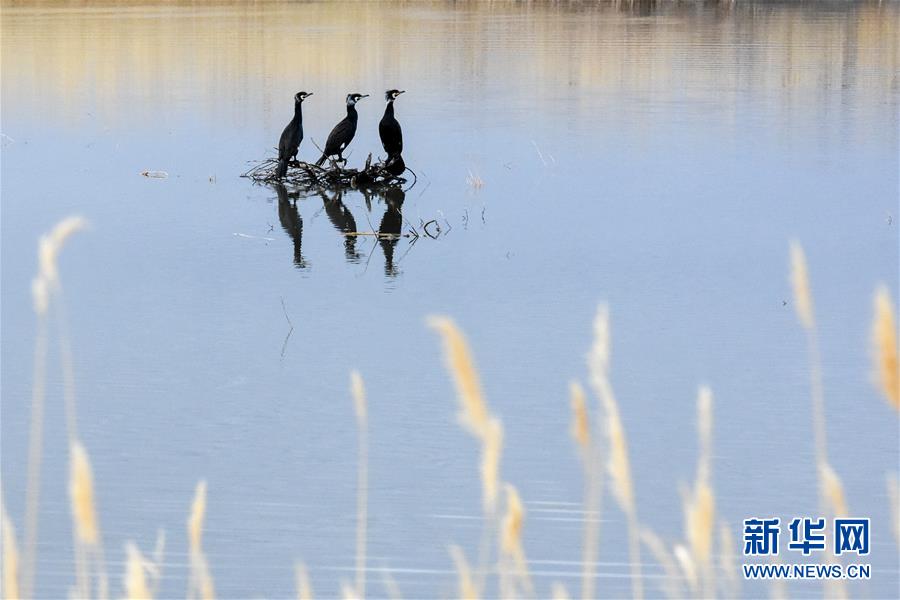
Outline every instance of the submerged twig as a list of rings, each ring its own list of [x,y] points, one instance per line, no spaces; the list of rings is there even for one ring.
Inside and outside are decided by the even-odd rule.
[[[293,332],[294,328],[291,320],[288,315],[283,297],[281,297],[281,303],[283,310],[284,315],[289,326],[289,330],[284,340],[281,351],[281,357],[283,360],[285,353],[287,344]]]

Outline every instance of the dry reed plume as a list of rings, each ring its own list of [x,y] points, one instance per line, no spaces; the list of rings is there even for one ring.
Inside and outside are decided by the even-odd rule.
[[[602,476],[598,476],[596,465],[601,464],[598,447],[591,433],[591,424],[584,389],[576,382],[571,382],[570,387],[571,406],[573,418],[570,432],[580,451],[584,475],[584,494],[585,522],[582,555],[582,600],[588,600],[594,597],[595,565],[598,553],[599,537],[599,505],[602,492]]]
[[[74,521],[76,525],[77,536],[81,542],[92,545],[98,542],[99,537],[93,488],[93,478],[91,466],[85,450],[81,444],[77,442],[71,446],[70,484],[69,490]]]
[[[608,465],[613,494],[628,519],[629,550],[632,573],[632,589],[633,597],[639,600],[643,597],[643,586],[640,561],[640,530],[629,461],[626,435],[621,420],[618,407],[609,377],[610,349],[610,332],[608,310],[605,305],[600,305],[594,321],[594,341],[587,360],[591,384],[604,410],[609,458]]]
[[[847,515],[847,508],[841,480],[830,464],[827,451],[827,442],[824,389],[822,380],[821,357],[818,341],[818,333],[814,316],[813,299],[805,254],[800,244],[793,240],[790,244],[790,277],[794,294],[794,301],[798,319],[806,334],[810,368],[810,380],[817,477],[818,475],[819,499],[822,511],[833,518]],[[824,586],[826,595],[838,598],[846,597],[845,584],[841,580],[825,579]],[[836,556],[826,554],[825,563],[837,562]]]
[[[682,587],[680,582],[683,578],[679,571],[679,567],[673,554],[669,552],[664,542],[651,530],[645,527],[641,532],[641,539],[648,548],[653,556],[663,569],[665,576],[661,581],[661,587],[666,597],[671,599],[680,598],[684,596]]]
[[[351,373],[351,390],[354,401],[354,408],[357,421],[359,441],[357,495],[356,565],[355,597],[364,599],[366,591],[366,561],[368,474],[368,448],[367,405],[363,381],[359,373],[355,371]]]
[[[32,294],[34,309],[38,319],[34,358],[34,365],[27,470],[24,539],[24,552],[21,579],[22,597],[33,597],[34,569],[36,559],[38,528],[38,513],[41,487],[40,476],[42,457],[48,323],[47,314],[50,303],[54,295],[58,296],[61,289],[57,264],[59,255],[66,242],[73,234],[87,226],[87,222],[81,217],[70,217],[57,224],[51,231],[40,238],[38,244],[38,258],[39,270],[32,282]]]
[[[610,378],[610,331],[608,311],[601,305],[594,321],[594,340],[588,358],[589,382],[602,407],[604,435],[596,438],[584,390],[576,383],[570,384],[571,434],[582,459],[585,473],[582,598],[598,597],[594,590],[603,478],[600,442],[605,442],[607,470],[613,495],[628,520],[632,596],[643,597],[639,542],[643,541],[664,571],[661,586],[667,597],[734,597],[740,593],[733,532],[721,522],[716,548],[716,501],[712,483],[713,396],[709,388],[701,386],[697,398],[698,461],[693,485],[683,490],[685,541],[669,546],[638,521],[627,438]],[[460,399],[459,423],[481,443],[480,473],[485,520],[480,570],[474,574],[461,548],[452,545],[449,550],[457,571],[458,597],[475,599],[483,594],[493,530],[497,529],[497,572],[500,597],[515,598],[539,595],[532,582],[522,538],[527,508],[513,485],[502,483],[506,504],[502,518],[497,509],[503,436],[501,421],[489,410],[467,342],[458,327],[447,317],[434,317],[428,323],[441,334],[446,361]],[[76,583],[72,596],[105,598],[108,594],[93,476],[89,457],[74,429],[74,392],[67,413],[70,455],[69,492],[75,542]],[[824,403],[816,327],[806,259],[798,243],[790,246],[791,281],[798,318],[806,333],[811,367],[811,391],[816,444],[816,463],[821,505],[833,517],[849,515],[843,484],[827,459]],[[355,583],[341,585],[341,593],[348,598],[365,598],[366,588],[368,473],[368,409],[363,380],[357,372],[351,372],[351,390],[359,435]],[[62,304],[56,261],[64,241],[85,224],[79,219],[68,220],[40,240],[40,271],[32,286],[39,327],[35,375],[43,374],[48,306]],[[886,289],[876,291],[872,336],[880,387],[891,403],[896,405],[897,363],[896,323]],[[187,598],[214,599],[215,589],[202,545],[207,489],[205,481],[198,482],[187,522],[190,564]],[[127,598],[154,598],[159,585],[164,539],[161,535],[151,561],[132,543],[126,544],[123,586]],[[30,597],[33,573],[25,560],[21,573],[15,531],[0,501],[3,550],[3,597]],[[27,501],[38,501],[43,382],[36,379],[29,453]],[[892,531],[900,547],[900,495],[896,477],[889,475],[887,485],[891,505]],[[297,598],[313,598],[307,567],[296,563]],[[401,596],[388,571],[384,571],[385,585],[393,598]],[[826,594],[845,596],[842,585],[826,581]],[[569,598],[565,586],[553,583],[552,598]],[[773,596],[787,595],[782,581],[772,583]],[[36,505],[26,504],[26,523],[36,515]],[[25,539],[36,535],[36,520]]]
[[[880,286],[874,296],[875,313],[872,327],[873,353],[875,360],[875,371],[881,390],[890,404],[896,409],[900,411],[900,357],[898,353],[897,328],[890,296],[886,287]]]
[[[299,561],[295,566],[295,577],[298,600],[312,600],[313,596],[312,588],[309,577],[308,570],[305,564]]]
[[[2,528],[2,542],[3,546],[2,565],[2,594],[4,598],[12,599],[20,597],[18,576],[19,570],[19,559],[14,528],[6,513],[5,504],[0,500],[0,528]]]
[[[70,470],[69,491],[75,536],[74,542],[76,562],[76,585],[75,592],[79,597],[86,598],[90,596],[92,588],[91,584],[92,572],[96,583],[96,595],[104,599],[107,595],[107,586],[103,556],[100,552],[100,535],[94,496],[93,475],[88,455],[80,442],[73,441],[70,447]]]
[[[126,546],[126,565],[124,579],[124,583],[126,598],[133,600],[151,600],[153,596],[147,581],[145,564],[145,560],[142,554],[134,544],[128,543]]]
[[[569,600],[570,598],[567,590],[564,585],[556,581],[552,586],[551,595],[552,600]]]
[[[693,564],[696,565],[700,580],[700,591],[706,598],[715,595],[716,586],[714,576],[715,572],[712,557],[713,535],[715,516],[715,499],[710,480],[711,478],[712,393],[708,387],[702,386],[699,391],[697,404],[698,410],[698,428],[700,447],[696,480],[692,491],[684,493],[685,527],[688,545]]]
[[[458,593],[460,599],[465,600],[476,600],[480,596],[468,562],[462,549],[457,546],[453,545],[448,548],[457,571]]]
[[[187,598],[199,598],[203,600],[210,600],[215,597],[214,585],[205,556],[202,549],[202,533],[206,510],[206,502],[207,486],[205,481],[200,481],[197,485],[191,507],[190,515],[187,524],[189,543],[190,565],[190,577],[187,594]]]
[[[507,504],[501,530],[501,553],[507,558],[500,564],[511,563],[513,570],[511,577],[506,569],[501,568],[501,577],[506,580],[505,585],[501,583],[501,596],[509,598],[520,598],[523,592],[528,595],[532,595],[534,590],[528,570],[527,561],[522,543],[522,532],[525,515],[525,509],[517,490],[512,484],[505,484]]]

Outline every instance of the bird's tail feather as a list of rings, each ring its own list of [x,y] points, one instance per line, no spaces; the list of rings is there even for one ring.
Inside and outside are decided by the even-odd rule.
[[[317,165],[315,166],[320,166],[326,161],[327,157],[327,155],[323,153],[323,155],[319,158],[315,164]]]
[[[288,159],[279,159],[278,164],[277,170],[276,174],[278,178],[283,178],[287,174],[288,164]]]

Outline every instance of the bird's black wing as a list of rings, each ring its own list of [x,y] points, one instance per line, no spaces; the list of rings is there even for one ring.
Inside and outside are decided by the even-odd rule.
[[[327,139],[324,152],[325,155],[330,156],[335,155],[342,151],[342,146],[348,145],[352,140],[355,134],[356,128],[356,123],[347,118],[345,118],[336,125],[332,130]]]
[[[397,155],[402,153],[402,131],[399,122],[395,119],[382,119],[379,125],[379,132],[384,150],[391,156]]]
[[[285,128],[280,136],[278,148],[278,155],[279,159],[289,158],[292,154],[291,141],[293,135],[294,123],[292,120]]]

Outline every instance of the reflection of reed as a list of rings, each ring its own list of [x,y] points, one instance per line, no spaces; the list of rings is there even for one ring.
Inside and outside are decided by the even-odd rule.
[[[568,86],[651,91],[665,99],[690,89],[692,99],[721,101],[740,87],[813,93],[823,88],[844,90],[865,89],[853,100],[872,109],[895,101],[896,72],[900,69],[900,12],[895,4],[829,6],[827,15],[815,6],[741,4],[724,13],[657,2],[653,22],[616,9],[614,5],[479,3],[399,3],[388,10],[376,3],[252,4],[222,3],[213,8],[198,8],[187,3],[150,7],[131,2],[107,3],[98,8],[74,10],[43,3],[5,2],[2,29],[4,97],[11,107],[31,105],[75,118],[85,99],[96,99],[97,108],[114,123],[128,110],[131,98],[150,108],[190,100],[192,107],[214,117],[224,114],[240,123],[268,113],[273,98],[290,97],[297,74],[323,95],[341,96],[349,85],[375,90],[386,80],[416,79],[435,96],[455,88],[477,96],[502,85],[503,92],[550,102]],[[583,104],[571,110],[593,111],[589,94],[581,94]]]

